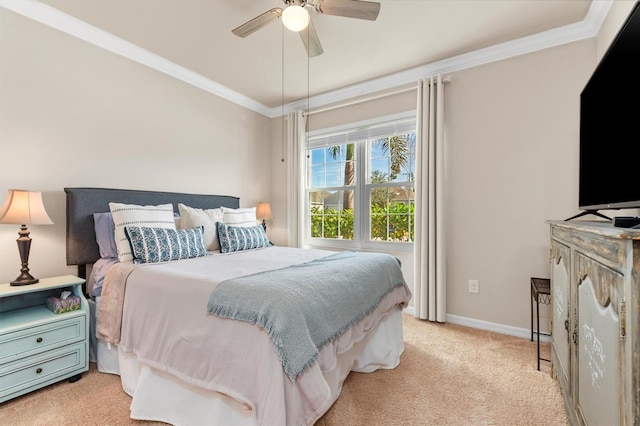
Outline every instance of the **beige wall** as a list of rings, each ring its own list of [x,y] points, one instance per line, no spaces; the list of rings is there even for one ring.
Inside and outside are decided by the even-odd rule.
[[[530,276],[549,277],[549,230],[544,221],[551,219],[565,219],[577,213],[579,94],[591,72],[594,63],[595,45],[594,41],[582,41],[455,73],[447,89],[446,114],[448,144],[447,163],[449,220],[448,225],[448,313],[465,317],[522,328],[529,328]],[[468,279],[479,279],[480,294],[468,293]]]
[[[1,8],[0,10],[0,199],[4,200],[8,188],[42,190],[46,207],[55,225],[30,227],[33,240],[30,261],[31,272],[38,277],[75,273],[75,268],[65,267],[65,199],[63,188],[70,186],[90,186],[233,195],[241,197],[241,206],[251,206],[271,197],[271,165],[266,160],[272,151],[269,143],[270,119],[143,66]],[[15,241],[20,225],[0,225],[0,282],[10,281],[19,274],[20,262]]]

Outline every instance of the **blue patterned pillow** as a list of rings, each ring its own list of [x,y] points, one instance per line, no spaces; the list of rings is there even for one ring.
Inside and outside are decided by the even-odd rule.
[[[167,228],[157,228],[134,226],[125,226],[125,233],[130,243],[133,256],[133,262],[137,264],[146,263],[156,263],[189,258],[205,256],[208,253],[204,244],[202,227],[191,229],[184,229],[178,230]]]
[[[260,225],[247,227],[245,226],[232,226],[226,225],[222,222],[217,222],[218,238],[220,246],[220,252],[224,253],[261,248],[268,247],[271,245],[262,226]]]

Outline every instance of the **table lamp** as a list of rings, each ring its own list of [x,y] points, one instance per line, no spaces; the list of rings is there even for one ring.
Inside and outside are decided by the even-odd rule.
[[[262,220],[262,225],[265,232],[266,233],[267,228],[266,219],[272,219],[272,215],[271,211],[270,204],[266,202],[259,202],[259,203],[256,210],[256,218],[260,220],[261,218]]]
[[[27,224],[39,225],[48,224],[53,224],[44,207],[42,200],[41,192],[33,191],[10,189],[6,200],[0,212],[0,223],[7,224],[20,224],[21,228],[18,233],[19,237],[17,243],[21,261],[21,274],[9,285],[16,286],[34,284],[40,280],[33,277],[29,272],[28,261],[31,243],[30,233],[27,228]]]

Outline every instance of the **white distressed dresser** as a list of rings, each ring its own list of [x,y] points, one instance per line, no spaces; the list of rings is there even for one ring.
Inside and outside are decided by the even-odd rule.
[[[640,373],[639,297],[640,293],[640,230],[616,228],[607,222],[568,221],[550,221],[551,233],[551,288],[553,311],[552,336],[552,371],[560,386],[572,425],[639,425]]]

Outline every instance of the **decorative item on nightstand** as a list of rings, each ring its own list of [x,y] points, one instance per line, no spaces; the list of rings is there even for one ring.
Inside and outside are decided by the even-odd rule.
[[[80,309],[81,303],[81,299],[77,296],[72,294],[72,292],[66,290],[62,291],[60,297],[52,296],[47,297],[46,301],[46,305],[48,309],[57,314],[68,312]]]
[[[266,202],[259,202],[259,203],[256,210],[256,218],[260,220],[261,218],[262,220],[262,225],[266,233],[267,228],[266,219],[272,219],[272,216],[270,204]]]
[[[34,284],[39,282],[39,279],[33,277],[29,272],[28,261],[31,243],[30,233],[27,228],[26,224],[40,225],[49,224],[53,224],[44,207],[42,200],[41,192],[33,191],[10,189],[6,200],[0,212],[0,223],[7,224],[20,224],[21,228],[18,233],[19,237],[17,242],[21,260],[21,274],[9,285],[16,286]]]

